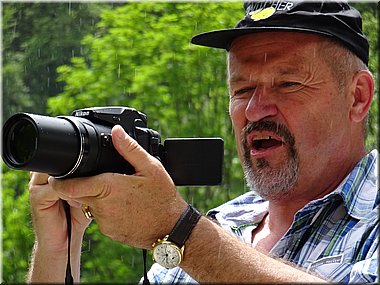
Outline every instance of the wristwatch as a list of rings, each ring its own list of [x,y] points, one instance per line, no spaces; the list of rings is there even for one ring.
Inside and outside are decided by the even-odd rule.
[[[170,234],[166,235],[163,239],[159,239],[152,245],[153,255],[153,260],[165,268],[170,269],[176,267],[180,264],[183,259],[184,249],[184,245],[190,234],[202,215],[194,208],[189,204],[187,208],[183,213],[174,227]]]

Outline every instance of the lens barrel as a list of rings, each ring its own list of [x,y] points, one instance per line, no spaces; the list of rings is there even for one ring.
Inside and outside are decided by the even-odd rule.
[[[7,120],[3,128],[3,147],[2,154],[4,162],[11,168],[19,170],[27,170],[37,172],[46,173],[57,178],[67,178],[89,176],[106,172],[130,174],[134,173],[134,168],[113,148],[111,133],[112,125],[97,124],[87,119],[73,116],[50,117],[34,114],[24,113],[20,113],[13,116]]]
[[[10,168],[48,173],[54,176],[61,176],[70,172],[77,162],[81,149],[81,139],[78,130],[74,124],[68,120],[61,118],[50,117],[32,114],[20,113],[11,117],[5,124],[3,130],[3,160]]]

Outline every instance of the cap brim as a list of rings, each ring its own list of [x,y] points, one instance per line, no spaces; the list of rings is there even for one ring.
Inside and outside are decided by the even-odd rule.
[[[239,28],[219,30],[198,34],[191,39],[191,43],[197,45],[223,49],[229,50],[231,45],[232,41],[241,36],[253,33],[262,32],[280,31],[287,32],[285,31],[298,32],[305,32],[318,34],[332,37],[332,35],[324,32],[315,30],[295,27],[250,27],[246,28]]]

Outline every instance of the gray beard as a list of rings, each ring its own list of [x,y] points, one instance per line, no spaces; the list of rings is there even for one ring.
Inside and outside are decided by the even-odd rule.
[[[244,128],[243,133],[244,160],[243,167],[246,181],[250,189],[265,199],[270,200],[279,200],[285,196],[289,195],[294,187],[297,183],[299,175],[299,160],[297,151],[294,142],[294,138],[285,126],[279,124],[271,121],[263,121],[265,122],[250,123]],[[276,168],[271,167],[269,163],[266,159],[262,158],[257,159],[254,166],[250,156],[250,146],[248,146],[246,139],[247,135],[254,130],[259,131],[266,130],[274,132],[283,138],[287,147],[287,159],[284,164]]]

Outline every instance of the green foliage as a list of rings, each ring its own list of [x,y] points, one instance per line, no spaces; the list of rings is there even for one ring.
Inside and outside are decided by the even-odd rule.
[[[83,107],[113,105],[131,106],[147,114],[149,126],[161,133],[163,137],[200,137],[221,136],[225,142],[225,162],[224,185],[217,187],[180,187],[179,190],[187,200],[205,213],[209,209],[246,191],[239,161],[236,154],[234,138],[228,114],[228,99],[226,79],[225,51],[195,46],[189,43],[191,37],[197,33],[234,26],[243,13],[242,3],[232,2],[193,3],[167,2],[162,3],[134,2],[117,4],[71,3],[3,3],[3,95],[4,118],[17,111],[26,111],[48,113],[55,115],[69,114],[72,110]],[[27,172],[13,171],[4,166],[2,179],[3,195],[3,278],[6,283],[24,283],[34,237],[31,224],[27,187],[28,177]],[[82,256],[82,282],[136,283],[142,275],[142,251],[114,242],[100,233],[97,225],[94,221],[86,232]],[[371,42],[371,53],[370,68],[378,82],[378,57],[379,45],[377,37],[378,29],[376,7],[371,4],[359,3],[358,8],[363,11],[364,29]],[[378,143],[378,92],[371,110],[367,147],[371,148]]]
[[[4,36],[3,37],[3,63],[2,67],[3,71],[3,86],[5,91],[2,102],[2,106],[7,106],[7,110],[3,110],[5,118],[6,117],[18,110],[16,108],[26,109],[31,108],[33,104],[31,102],[28,97],[28,88],[24,82],[23,82],[21,74],[23,74],[24,70],[25,54],[19,51],[11,49],[13,39],[18,37],[19,35],[16,28],[17,26],[16,21],[13,21],[17,12],[16,8],[5,6],[3,9],[3,13],[2,24]],[[8,48],[10,52],[6,52]]]
[[[376,14],[376,4],[372,3],[371,5],[366,5],[367,9],[363,8],[364,12],[362,14],[365,20],[363,23],[363,30],[371,44],[370,45],[370,55],[369,68],[374,75],[375,79],[375,93],[369,116],[368,133],[367,137],[366,144],[368,150],[375,148],[378,148],[379,140],[379,87],[379,43],[379,24],[378,19],[379,15]]]
[[[110,4],[62,3],[57,3],[53,5],[49,3],[2,3],[3,11],[2,27],[4,36],[3,43],[3,65],[4,89],[2,106],[7,107],[3,109],[3,120],[15,112],[26,111],[41,113],[45,113],[47,98],[56,95],[62,91],[62,84],[56,81],[56,68],[61,65],[69,63],[72,56],[78,55],[85,56],[86,52],[80,44],[83,35],[95,31],[95,23],[99,20],[98,16],[101,7],[106,8]]]
[[[199,47],[189,44],[190,38],[199,32],[234,26],[242,11],[242,3],[163,3],[155,4],[145,3],[131,3],[103,13],[96,35],[87,35],[81,43],[90,51],[87,60],[83,57],[74,57],[70,65],[61,66],[58,70],[60,74],[59,80],[66,83],[64,90],[60,95],[49,99],[49,111],[54,114],[67,114],[73,109],[97,105],[118,105],[131,106],[147,114],[150,127],[160,132],[164,138],[169,137],[220,136],[224,138],[226,146],[225,167],[225,186],[213,188],[180,189],[188,198],[204,211],[230,196],[227,189],[236,189],[240,193],[243,185],[239,163],[233,159],[236,155],[230,122],[228,116],[228,95],[226,81],[225,51]],[[212,22],[209,15],[215,15]]]
[[[25,280],[32,248],[34,240],[34,236],[32,228],[29,204],[29,197],[27,187],[29,176],[27,172],[19,171],[12,171],[3,166],[2,183],[3,231],[2,233],[3,247],[3,272],[5,281],[11,283],[19,283]]]
[[[117,283],[137,283],[143,275],[142,264],[143,264],[142,251],[122,244],[114,241],[102,235],[95,221],[94,221],[86,231],[86,233],[82,249],[82,263],[81,282],[96,283],[103,283],[105,282],[114,284]],[[152,258],[148,258],[148,267],[152,264]]]

